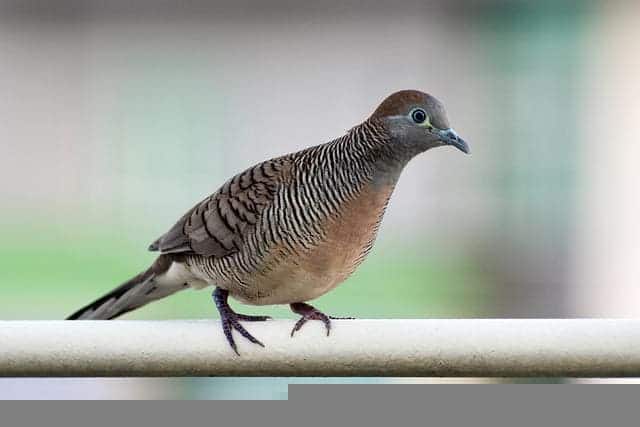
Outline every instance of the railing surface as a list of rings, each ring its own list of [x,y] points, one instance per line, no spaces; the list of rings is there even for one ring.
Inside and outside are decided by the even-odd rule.
[[[640,320],[626,319],[464,319],[398,320],[336,320],[328,338],[320,322],[309,322],[292,338],[289,333],[295,321],[281,320],[245,324],[246,328],[266,345],[264,349],[235,334],[241,356],[235,355],[224,340],[219,321],[0,321],[0,376],[68,377],[73,376],[330,376],[532,377],[640,377]]]

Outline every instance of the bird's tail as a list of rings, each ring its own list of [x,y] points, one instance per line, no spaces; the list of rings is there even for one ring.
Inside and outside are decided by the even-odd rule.
[[[123,314],[136,309],[148,303],[174,293],[184,288],[183,283],[169,283],[165,280],[159,280],[169,268],[172,262],[168,255],[161,255],[148,269],[122,284],[105,295],[88,305],[80,309],[68,317],[67,320],[106,320],[113,319]]]

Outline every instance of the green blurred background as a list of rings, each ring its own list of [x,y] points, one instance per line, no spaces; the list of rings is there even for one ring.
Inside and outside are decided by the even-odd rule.
[[[289,1],[243,1],[228,4],[206,1],[172,2],[0,1],[0,263],[0,319],[60,319],[143,269],[154,259],[145,249],[194,203],[220,186],[227,177],[261,160],[332,139],[367,117],[384,96],[398,89],[415,88],[431,92],[446,104],[452,125],[471,143],[471,158],[444,148],[414,160],[405,171],[390,205],[374,252],[351,279],[316,303],[327,313],[365,318],[636,316],[640,249],[637,124],[640,117],[639,3],[630,1],[436,1],[378,2],[346,1],[305,4]],[[284,398],[289,379],[95,380],[0,380],[0,397],[111,398]],[[130,319],[207,318],[217,316],[208,290],[184,292],[127,315]],[[287,307],[242,307],[243,312],[293,318]]]

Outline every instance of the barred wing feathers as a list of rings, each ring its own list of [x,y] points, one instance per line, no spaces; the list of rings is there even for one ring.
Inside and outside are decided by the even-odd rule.
[[[220,258],[238,252],[248,232],[257,224],[262,213],[273,201],[280,186],[288,177],[291,167],[290,155],[258,164],[235,176],[228,181],[216,192],[199,203],[190,210],[165,234],[158,239],[148,249],[165,253],[175,253],[192,254]]]

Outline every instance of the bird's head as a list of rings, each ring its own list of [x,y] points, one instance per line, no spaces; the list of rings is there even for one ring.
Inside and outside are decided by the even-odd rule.
[[[414,90],[403,90],[388,96],[378,107],[369,119],[383,124],[391,136],[394,144],[398,144],[400,148],[413,155],[435,147],[449,145],[457,148],[463,152],[469,154],[470,150],[466,142],[450,127],[444,107],[440,101],[428,94]]]

